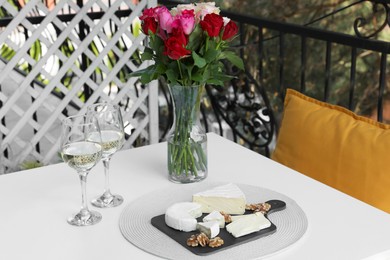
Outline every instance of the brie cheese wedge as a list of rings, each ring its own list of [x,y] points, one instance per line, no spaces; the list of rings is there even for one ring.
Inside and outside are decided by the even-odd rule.
[[[213,210],[210,214],[206,215],[203,219],[203,222],[208,222],[215,221],[219,223],[219,227],[222,228],[226,227],[225,226],[225,219],[223,215],[218,211]]]
[[[219,186],[209,190],[197,193],[193,195],[193,202],[201,204],[203,213],[209,213],[213,211],[222,211],[228,214],[244,214],[245,210],[246,199],[244,193],[234,184],[228,184],[226,185]]]
[[[165,222],[168,226],[177,230],[187,232],[196,230],[197,222],[196,218],[200,217],[202,215],[201,206],[200,204],[191,202],[179,202],[181,203],[176,203],[172,205],[166,210],[165,217]]]
[[[213,222],[201,222],[197,224],[197,229],[205,234],[210,238],[212,238],[216,237],[219,233],[220,232],[219,223],[215,221],[211,221]]]
[[[232,223],[231,223],[226,226],[226,230],[230,233],[236,238],[256,232],[269,227],[271,226],[271,222],[266,218],[264,216],[262,213],[254,213],[256,214],[251,214],[243,216],[232,221]]]

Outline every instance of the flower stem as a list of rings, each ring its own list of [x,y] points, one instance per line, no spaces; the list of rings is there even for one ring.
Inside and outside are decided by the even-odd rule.
[[[181,69],[181,64],[180,60],[176,60],[178,65],[180,75],[180,79],[181,77],[183,80],[182,67]],[[183,82],[182,82],[183,84],[185,83]]]
[[[205,151],[203,151],[202,145],[204,141],[200,136],[205,134],[203,130],[199,130],[199,126],[197,126],[199,113],[200,99],[202,89],[197,86],[170,86],[170,89],[174,104],[174,124],[169,135],[171,139],[168,139],[168,167],[170,175],[178,176],[178,178],[185,177],[197,177],[207,171],[207,164]]]

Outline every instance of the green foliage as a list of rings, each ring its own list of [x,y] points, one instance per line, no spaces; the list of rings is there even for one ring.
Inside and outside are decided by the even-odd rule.
[[[44,165],[40,162],[35,160],[30,160],[32,161],[24,161],[20,166],[22,170],[24,170],[36,168],[42,167]]]

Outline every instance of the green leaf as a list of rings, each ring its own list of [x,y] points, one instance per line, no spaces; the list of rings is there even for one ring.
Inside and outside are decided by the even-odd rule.
[[[231,63],[237,67],[242,70],[244,70],[244,65],[242,59],[233,52],[229,51],[224,51],[226,52],[222,52],[221,58],[225,58],[231,62]]]
[[[153,75],[148,73],[143,73],[145,74],[142,74],[140,79],[141,83],[145,84],[150,82],[154,79],[151,77]]]
[[[208,84],[222,86],[224,86],[224,82],[220,80],[213,78],[209,79],[205,82]]]
[[[210,63],[214,61],[215,59],[216,61],[217,55],[218,57],[220,53],[221,52],[214,49],[208,49],[204,56],[204,60],[205,59],[207,63]]]
[[[162,74],[164,74],[166,70],[166,66],[165,65],[160,63],[161,64],[157,64],[155,69],[155,73]]]
[[[166,73],[168,81],[172,84],[176,83],[178,78],[178,74],[176,70],[169,69],[165,71],[167,72]]]
[[[197,72],[193,74],[191,78],[192,81],[202,82],[203,81],[203,77],[201,73]]]
[[[185,47],[188,49],[194,51],[198,49],[201,43],[203,30],[201,28],[199,24],[194,28],[194,29],[192,33],[190,34],[187,46]]]
[[[152,65],[148,67],[147,68],[132,72],[133,73],[129,73],[129,77],[138,77],[143,75],[144,74],[150,74],[154,72],[155,70],[155,65]]]
[[[150,45],[151,49],[155,50],[159,50],[161,46],[164,46],[164,44],[163,40],[159,37],[155,35],[152,35],[150,38]]]
[[[237,77],[229,75],[227,75],[223,73],[218,73],[214,75],[211,76],[214,78],[224,82],[229,81],[232,79],[237,78]]]
[[[147,47],[143,50],[145,51],[141,54],[141,57],[142,61],[151,60],[153,60],[153,50]]]
[[[206,60],[200,56],[195,52],[193,50],[192,55],[192,56],[194,60],[194,65],[200,68],[203,68],[206,64]]]

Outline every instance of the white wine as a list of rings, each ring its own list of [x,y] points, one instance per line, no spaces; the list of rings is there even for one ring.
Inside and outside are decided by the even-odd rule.
[[[97,143],[85,141],[81,141],[79,142],[71,143],[64,146],[62,150],[62,157],[65,162],[71,167],[78,171],[82,171],[89,170],[96,165],[97,162],[101,159],[102,153],[102,146]]]
[[[124,140],[124,135],[120,131],[110,130],[101,130],[101,136],[103,153],[103,157],[107,157],[111,155],[121,148],[123,144]],[[95,141],[99,141],[98,136],[96,133],[91,133],[88,139],[88,140]]]

